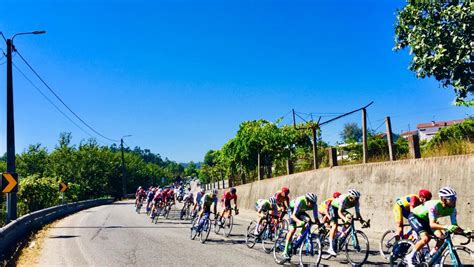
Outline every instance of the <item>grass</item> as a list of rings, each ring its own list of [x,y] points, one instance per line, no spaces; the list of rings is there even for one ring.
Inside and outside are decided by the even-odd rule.
[[[15,264],[17,266],[31,266],[36,265],[38,259],[43,249],[43,244],[46,237],[48,236],[50,228],[54,227],[59,221],[56,221],[52,223],[45,226],[40,230],[29,238],[27,245],[21,250],[17,260]]]
[[[432,157],[445,156],[455,155],[470,154],[474,154],[474,143],[472,142],[461,140],[453,140],[444,142],[439,145],[431,147],[427,146],[422,148],[421,152],[422,158]]]

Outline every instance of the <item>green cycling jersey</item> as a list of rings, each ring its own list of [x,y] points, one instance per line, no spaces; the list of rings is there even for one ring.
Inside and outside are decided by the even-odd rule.
[[[443,207],[441,200],[431,200],[426,202],[422,205],[417,206],[412,213],[420,219],[427,221],[434,221],[436,222],[438,218],[444,217],[446,216],[450,216],[451,224],[457,225],[457,213],[456,208]]]

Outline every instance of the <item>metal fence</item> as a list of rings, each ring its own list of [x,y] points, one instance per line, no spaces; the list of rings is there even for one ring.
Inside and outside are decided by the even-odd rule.
[[[113,199],[97,199],[95,200],[91,200],[83,201],[62,205],[52,207],[30,213],[23,216],[11,222],[0,229],[0,260],[4,260],[6,256],[14,250],[15,250],[18,241],[34,230],[40,228],[44,225],[64,216],[77,212],[81,210],[105,204],[109,204],[113,202]]]

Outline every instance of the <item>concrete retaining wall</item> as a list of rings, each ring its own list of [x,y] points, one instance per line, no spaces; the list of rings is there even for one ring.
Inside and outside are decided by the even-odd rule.
[[[458,192],[458,220],[461,226],[472,229],[474,225],[474,154],[468,155],[406,160],[333,167],[274,178],[243,185],[237,187],[238,200],[239,208],[254,209],[255,201],[260,198],[267,198],[284,186],[290,187],[291,199],[311,191],[317,193],[319,202],[331,196],[334,191],[346,192],[350,187],[360,190],[362,194],[361,203],[361,212],[363,217],[371,219],[372,223],[369,231],[379,233],[393,227],[392,205],[397,197],[411,193],[415,193],[422,188],[426,188],[434,192],[434,199],[438,199],[437,192],[441,186],[451,186]]]

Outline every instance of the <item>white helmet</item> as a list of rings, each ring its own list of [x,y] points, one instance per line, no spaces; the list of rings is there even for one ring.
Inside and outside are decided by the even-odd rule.
[[[200,192],[203,193],[205,193],[205,188],[201,188]]]
[[[361,195],[361,193],[355,189],[350,189],[348,192],[349,195],[355,198],[359,198]]]
[[[275,197],[270,197],[269,200],[271,204],[272,205],[276,205],[277,201]]]
[[[316,194],[312,193],[306,193],[305,196],[306,199],[311,202],[315,204],[317,203],[317,198]]]
[[[457,193],[450,187],[444,187],[439,190],[439,195],[440,197],[444,197],[449,198],[458,196],[457,195]]]

